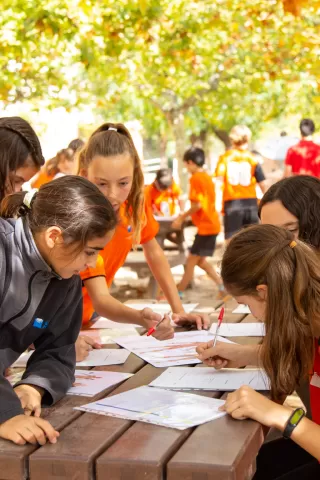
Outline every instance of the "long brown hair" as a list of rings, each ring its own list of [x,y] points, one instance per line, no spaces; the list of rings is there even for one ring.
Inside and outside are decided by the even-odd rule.
[[[14,172],[19,168],[23,167],[29,156],[35,167],[39,168],[44,164],[44,160],[39,140],[35,132],[29,123],[20,117],[2,117],[0,120],[0,201],[5,195],[13,192],[14,188],[9,175]]]
[[[80,152],[78,156],[79,162],[79,168],[78,173],[83,169],[87,169],[94,157],[98,155],[104,157],[120,155],[128,153],[132,159],[134,167],[132,187],[126,202],[125,213],[132,226],[133,232],[133,245],[139,244],[142,226],[144,203],[144,179],[140,159],[131,136],[126,127],[122,124],[105,123],[95,130],[84,147]]]
[[[259,225],[247,228],[234,236],[227,248],[222,261],[221,275],[226,288],[230,293],[236,296],[248,295],[257,296],[257,285],[264,285],[268,286],[265,317],[266,335],[263,341],[261,357],[262,363],[271,381],[271,390],[273,398],[277,398],[281,395],[291,393],[308,373],[312,367],[314,352],[314,323],[320,321],[320,290],[319,259],[316,253],[304,243],[298,240],[293,243],[294,239],[292,233],[284,229],[270,225]]]
[[[81,251],[86,245],[89,240],[103,237],[110,231],[114,229],[117,223],[116,215],[110,203],[94,184],[83,178],[76,176],[64,176],[41,186],[38,192],[34,195],[30,208],[24,205],[24,198],[27,192],[20,192],[9,195],[1,201],[0,215],[4,218],[21,217],[25,216],[33,234],[53,226],[58,226],[62,231],[62,236],[66,245],[75,245],[77,250]]]

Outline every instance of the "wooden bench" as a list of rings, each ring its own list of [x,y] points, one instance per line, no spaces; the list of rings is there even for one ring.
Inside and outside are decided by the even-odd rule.
[[[253,421],[239,422],[227,416],[200,426],[182,431],[148,424],[76,411],[72,408],[93,400],[83,397],[67,396],[51,408],[43,410],[42,416],[51,422],[61,433],[56,445],[47,444],[43,448],[30,445],[18,446],[4,440],[0,440],[0,480],[102,480],[106,479],[115,480],[208,480],[251,480],[255,470],[255,458],[264,439],[264,432],[261,426]],[[149,365],[131,353],[124,365],[108,367],[96,367],[95,370],[126,372],[134,373],[134,376],[117,386],[110,388],[96,396],[94,400],[109,395],[117,394],[148,383],[165,371]],[[231,322],[250,321],[250,316],[231,314],[236,305],[233,300],[226,304],[225,321]],[[211,397],[221,397],[223,392],[198,392],[194,393]],[[217,320],[218,311],[211,315],[213,321]],[[216,302],[213,306],[219,307],[222,302]],[[202,368],[199,364],[188,368]],[[208,306],[208,302],[202,302],[201,306]]]

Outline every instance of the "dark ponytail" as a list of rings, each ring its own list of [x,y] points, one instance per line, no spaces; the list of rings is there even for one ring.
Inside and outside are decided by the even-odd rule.
[[[39,140],[33,129],[27,121],[19,117],[2,117],[0,120],[0,200],[8,193],[13,192],[13,186],[10,178],[10,174],[15,172],[19,168],[23,167],[29,156],[35,166],[40,168],[44,164],[44,160]]]
[[[89,240],[102,237],[115,228],[117,221],[116,215],[112,206],[95,185],[83,178],[75,176],[64,176],[42,186],[37,193],[33,196],[29,207],[24,204],[26,192],[19,192],[8,196],[1,202],[0,215],[4,218],[8,218],[26,216],[31,230],[33,234],[53,226],[57,226],[61,229],[64,241],[67,245],[78,244],[80,249],[84,248]]]

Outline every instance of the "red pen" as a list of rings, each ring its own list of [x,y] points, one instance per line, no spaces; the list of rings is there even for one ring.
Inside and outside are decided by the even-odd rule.
[[[147,333],[147,336],[149,336],[153,334],[157,329],[160,324],[165,320],[165,314],[161,320],[160,320],[156,326],[149,329]],[[169,311],[167,315],[170,315],[171,311],[170,313]]]
[[[216,345],[217,337],[220,327],[224,317],[225,309],[226,308],[222,307],[219,314],[217,326],[216,330],[215,335],[213,346],[215,346]]]

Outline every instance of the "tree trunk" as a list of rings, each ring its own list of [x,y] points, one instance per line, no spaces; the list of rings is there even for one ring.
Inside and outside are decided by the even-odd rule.
[[[170,111],[167,116],[169,124],[171,128],[175,142],[176,157],[178,161],[178,172],[180,181],[180,185],[184,192],[188,191],[187,190],[188,179],[187,174],[183,171],[184,167],[183,162],[183,156],[185,151],[187,147],[187,141],[185,131],[184,115],[182,111]]]
[[[231,147],[231,142],[227,131],[218,129],[214,127],[212,127],[212,129],[216,136],[224,143],[226,151],[227,149],[228,151]]]

